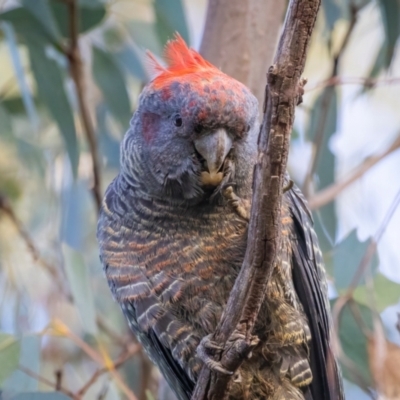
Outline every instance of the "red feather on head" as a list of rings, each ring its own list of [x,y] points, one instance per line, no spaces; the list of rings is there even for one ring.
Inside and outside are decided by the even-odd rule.
[[[188,47],[183,38],[177,33],[174,39],[168,42],[165,47],[164,56],[167,61],[168,67],[163,67],[150,52],[147,53],[152,66],[158,75],[152,80],[152,85],[157,89],[165,86],[176,78],[181,78],[186,75],[196,74],[200,78],[206,79],[217,74],[224,75],[221,71],[209,62],[204,59],[200,54],[193,49]]]

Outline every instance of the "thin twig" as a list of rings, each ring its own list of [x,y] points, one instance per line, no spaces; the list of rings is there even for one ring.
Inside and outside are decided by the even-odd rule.
[[[57,389],[57,383],[50,380],[38,374],[34,371],[28,368],[21,365],[17,366],[21,371],[27,375],[48,386],[65,394],[75,400],[78,400],[74,393],[62,387],[61,384]]]
[[[389,148],[379,155],[371,156],[365,160],[357,167],[352,171],[346,175],[346,177],[318,192],[310,197],[308,201],[308,204],[311,210],[318,209],[334,200],[344,189],[360,178],[375,165],[396,150],[400,148],[400,132],[399,135],[389,147]]]
[[[111,365],[107,365],[107,359],[100,354],[69,329],[66,325],[59,320],[55,320],[49,328],[53,330],[56,333],[69,338],[71,340],[85,353],[91,358],[99,365],[105,365],[111,375],[116,383],[129,400],[138,400],[136,396],[126,384],[119,373],[116,369],[111,368]]]
[[[8,200],[4,195],[0,193],[0,211],[7,215],[13,224],[26,245],[34,261],[47,271],[53,279],[53,282],[57,285],[59,289],[66,297],[70,297],[70,295],[67,291],[65,287],[61,282],[57,268],[51,264],[41,257],[40,252],[35,245],[33,241],[27,231],[24,227],[22,223],[17,217],[12,208]]]
[[[101,187],[100,167],[97,141],[88,106],[84,94],[85,90],[83,66],[78,40],[79,34],[79,18],[77,0],[64,0],[67,5],[68,9],[70,36],[70,43],[69,47],[66,51],[66,55],[69,61],[70,70],[71,76],[75,84],[79,105],[80,115],[90,150],[92,159],[93,179],[93,186],[92,191],[95,201],[97,211],[100,210],[102,198]]]
[[[280,245],[280,220],[282,197],[291,131],[293,123],[295,107],[300,97],[300,78],[304,68],[308,45],[320,4],[320,0],[291,0],[273,66],[269,70],[267,78],[268,84],[266,92],[265,111],[258,141],[258,157],[254,170],[253,186],[254,190],[245,257],[238,277],[232,290],[222,317],[213,336],[212,340],[225,348],[219,361],[224,368],[230,371],[235,371],[249,354],[253,338],[252,330],[264,297]],[[231,376],[209,371],[207,367],[203,365],[191,400],[219,400],[225,398],[230,381]],[[226,347],[229,337],[233,344]],[[235,341],[234,337],[244,338]]]
[[[127,361],[131,358],[141,350],[141,346],[139,344],[135,344],[131,346],[125,351],[116,359],[111,367],[105,367],[97,369],[91,377],[82,387],[77,393],[76,391],[76,396],[82,397],[89,389],[98,379],[102,375],[110,371],[110,369],[115,370],[119,368]]]
[[[400,77],[382,78],[360,77],[342,77],[337,75],[329,78],[320,82],[318,82],[313,85],[308,86],[305,91],[308,93],[315,90],[333,86],[346,85],[360,85],[368,88],[372,88],[377,86],[397,84],[400,84]]]

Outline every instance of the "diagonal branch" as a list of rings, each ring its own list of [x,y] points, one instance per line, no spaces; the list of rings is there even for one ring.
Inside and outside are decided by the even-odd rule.
[[[264,116],[258,141],[259,145],[259,155],[254,170],[253,185],[254,189],[246,253],[241,270],[230,295],[226,308],[212,339],[225,348],[219,361],[226,370],[236,371],[251,350],[252,330],[265,294],[267,285],[278,254],[280,242],[280,217],[291,130],[293,125],[295,108],[300,96],[301,75],[304,69],[306,54],[320,4],[320,0],[291,0],[289,5],[283,30],[273,65],[268,71]],[[191,400],[220,400],[225,398],[229,385],[231,376],[209,371],[207,367],[203,366]],[[235,337],[245,338],[234,341],[233,345],[226,347],[228,340]]]
[[[334,200],[341,192],[354,182],[360,178],[368,171],[387,156],[400,148],[400,133],[399,135],[390,146],[387,150],[380,154],[371,156],[366,159],[357,167],[353,170],[344,178],[323,189],[310,197],[308,201],[308,204],[311,210],[320,208]]]

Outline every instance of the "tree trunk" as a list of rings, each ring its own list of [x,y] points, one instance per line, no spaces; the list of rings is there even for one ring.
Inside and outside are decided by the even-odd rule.
[[[286,2],[281,0],[209,0],[206,22],[200,51],[203,56],[226,73],[248,86],[260,102],[260,111],[264,95],[264,85],[259,82],[265,82],[267,70],[271,64],[279,32],[281,28]]]

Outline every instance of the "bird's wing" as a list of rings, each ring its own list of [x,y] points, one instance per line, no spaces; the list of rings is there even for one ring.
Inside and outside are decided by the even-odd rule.
[[[312,226],[313,221],[305,199],[297,187],[293,187],[286,195],[288,200],[294,223],[293,230],[292,250],[293,258],[293,278],[295,289],[308,319],[312,337],[310,353],[310,363],[313,376],[313,380],[308,390],[307,398],[314,400],[320,399],[329,400],[339,400],[344,399],[340,372],[330,345],[331,326],[327,293],[327,285],[322,256],[316,234]]]
[[[137,313],[135,307],[132,303],[125,303],[123,307],[124,313],[127,318],[131,328],[151,359],[159,368],[162,374],[168,383],[180,400],[190,400],[194,388],[194,384],[186,373],[172,355],[171,350],[164,344],[161,341],[158,334],[151,327],[146,333],[138,327],[137,318]]]
[[[189,377],[188,372],[184,370],[173,355],[181,355],[190,344],[194,348],[198,345],[191,336],[189,328],[176,318],[168,300],[181,289],[178,281],[174,283],[173,277],[160,271],[153,280],[146,276],[146,266],[140,263],[137,258],[132,256],[132,248],[143,247],[143,241],[133,228],[128,217],[125,221],[122,215],[127,215],[126,206],[115,193],[112,184],[107,191],[99,221],[97,234],[101,251],[101,258],[110,288],[114,297],[119,303],[131,328],[153,362],[157,364],[169,384],[174,390],[180,400],[189,400],[194,387],[193,381]],[[163,287],[162,293],[158,296],[154,288],[158,285]]]
[[[180,400],[189,400],[194,387],[194,383],[173,356],[172,352],[177,350],[180,345],[185,345],[185,327],[179,323],[171,312],[153,292],[151,282],[147,279],[141,267],[134,265],[123,268],[106,264],[105,270],[112,293],[119,302],[129,325],[132,330],[152,361],[158,366],[165,378]],[[129,277],[124,276],[128,273]]]

